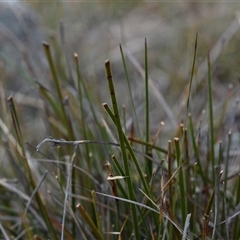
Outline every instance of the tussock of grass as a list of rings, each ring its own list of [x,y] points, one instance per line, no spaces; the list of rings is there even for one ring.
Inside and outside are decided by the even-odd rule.
[[[181,116],[186,116],[180,122],[176,119],[175,114],[153,82],[148,71],[150,52],[145,39],[144,70],[134,56],[120,45],[120,51],[128,87],[127,95],[120,96],[130,97],[131,106],[125,106],[124,115],[118,103],[119,93],[115,85],[114,72],[108,59],[105,63],[106,77],[109,87],[105,101],[111,100],[111,104],[99,102],[96,97],[99,86],[89,88],[88,82],[82,74],[77,53],[73,54],[73,63],[69,70],[69,62],[64,70],[61,65],[62,51],[44,41],[43,46],[51,75],[51,89],[37,82],[37,90],[41,99],[40,110],[48,137],[41,141],[34,149],[30,148],[36,140],[25,138],[21,124],[21,112],[14,101],[14,96],[8,98],[8,107],[5,101],[5,97],[1,97],[0,127],[1,131],[1,148],[8,165],[1,168],[0,189],[1,193],[0,202],[0,236],[9,239],[31,238],[40,239],[192,239],[237,239],[240,235],[240,224],[237,220],[239,213],[240,184],[239,169],[232,171],[231,163],[238,167],[239,157],[231,152],[235,144],[239,145],[239,131],[232,131],[229,126],[234,126],[223,122],[229,108],[225,107],[220,118],[215,118],[216,108],[214,104],[213,84],[214,78],[212,71],[211,50],[208,56],[208,76],[202,76],[207,97],[204,108],[207,116],[195,114],[194,106],[196,99],[196,73],[200,71],[196,64],[198,36],[196,36],[189,81]],[[134,65],[145,81],[145,89],[143,99],[145,110],[145,126],[138,122],[138,109],[135,103],[129,78],[127,59]],[[156,98],[168,117],[164,124],[161,120],[158,128],[151,125],[151,95]],[[166,138],[162,131],[166,125],[171,126],[170,138]],[[127,121],[126,116],[131,116],[131,131],[125,126]],[[68,82],[67,67],[72,79]],[[1,82],[0,88],[1,94],[5,91]],[[150,129],[158,129],[152,136]],[[40,133],[35,132],[33,138],[37,138]],[[60,56],[60,59],[54,59],[53,54]],[[226,104],[232,96],[226,96]],[[226,125],[230,128],[226,132]]]

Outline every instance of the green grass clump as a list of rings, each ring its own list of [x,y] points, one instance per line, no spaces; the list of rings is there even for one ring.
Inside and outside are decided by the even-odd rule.
[[[39,82],[35,84],[36,94],[41,105],[39,111],[44,122],[44,134],[37,130],[29,141],[25,138],[21,124],[23,111],[19,109],[12,96],[7,99],[8,107],[6,104],[3,86],[1,82],[1,117],[0,121],[2,158],[6,159],[8,166],[1,166],[0,192],[0,238],[11,239],[159,239],[238,239],[240,235],[240,226],[237,215],[239,214],[240,182],[239,169],[233,173],[229,166],[236,160],[230,153],[234,142],[239,144],[239,131],[237,140],[233,140],[233,134],[229,128],[226,134],[224,121],[215,117],[215,109],[212,83],[211,54],[208,55],[208,75],[203,79],[206,92],[206,114],[196,114],[194,98],[192,94],[196,70],[197,41],[196,37],[188,88],[185,98],[186,105],[181,110],[185,118],[180,121],[176,118],[161,123],[158,128],[151,125],[151,93],[149,85],[153,84],[149,76],[148,66],[153,63],[148,62],[147,42],[145,39],[145,75],[145,91],[142,95],[145,109],[145,123],[138,122],[139,115],[132,91],[128,72],[127,59],[134,63],[134,58],[130,55],[125,56],[124,49],[119,46],[128,87],[127,93],[119,93],[116,87],[110,60],[105,61],[105,68],[109,94],[102,103],[96,98],[99,86],[89,87],[89,82],[82,74],[78,54],[74,54],[70,71],[58,58],[58,65],[52,55],[61,56],[61,50],[55,45],[55,53],[49,44],[44,41],[43,46],[48,64],[51,81],[50,88]],[[118,93],[123,98],[131,97],[131,106],[125,106],[124,110],[120,107]],[[164,126],[172,123],[180,123],[167,132],[170,138],[164,138]],[[132,122],[127,129],[126,122],[127,117],[132,116]],[[228,108],[223,108],[222,116],[226,115]],[[140,64],[135,62],[141,73]],[[226,99],[226,105],[230,98],[230,94]],[[154,134],[151,129],[157,129]]]

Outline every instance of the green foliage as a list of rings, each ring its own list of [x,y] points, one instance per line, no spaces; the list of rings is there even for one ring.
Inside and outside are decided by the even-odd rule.
[[[67,66],[60,64],[63,57],[61,49],[56,44],[54,52],[48,43],[42,44],[49,66],[49,74],[52,78],[51,89],[38,82],[37,89],[42,104],[41,115],[45,120],[45,130],[48,135],[35,149],[30,148],[39,132],[34,132],[27,144],[21,125],[23,111],[20,111],[14,102],[14,97],[8,98],[8,108],[6,105],[3,86],[1,82],[1,102],[2,106],[0,123],[1,135],[1,148],[9,165],[1,167],[0,190],[0,238],[11,239],[19,238],[52,239],[236,239],[240,236],[240,224],[237,220],[239,212],[240,181],[239,172],[230,176],[229,164],[233,159],[230,154],[234,141],[230,130],[224,135],[225,122],[215,119],[212,85],[212,77],[210,56],[208,56],[208,75],[205,80],[205,89],[209,95],[205,108],[209,107],[209,120],[203,125],[203,116],[195,114],[193,118],[190,111],[194,109],[191,93],[194,84],[195,64],[197,52],[197,37],[196,37],[189,83],[189,90],[185,97],[187,103],[184,107],[185,117],[176,127],[169,130],[170,140],[161,133],[163,122],[151,141],[151,126],[150,98],[151,92],[148,88],[150,81],[148,67],[152,63],[147,60],[150,54],[145,40],[145,88],[144,97],[146,118],[144,128],[137,122],[138,117],[130,82],[123,47],[119,46],[127,82],[131,106],[126,106],[126,112],[132,112],[133,120],[131,127],[127,128],[118,103],[118,90],[115,85],[113,73],[109,59],[105,62],[106,76],[109,86],[109,94],[112,106],[101,102],[96,97],[99,86],[89,86],[86,78],[82,75],[78,55],[74,53],[70,76],[67,72]],[[56,62],[53,57],[53,53],[61,58]],[[218,138],[227,139],[220,143]],[[206,139],[203,134],[207,127]],[[226,107],[222,115],[226,115]],[[226,102],[231,99],[227,97]]]

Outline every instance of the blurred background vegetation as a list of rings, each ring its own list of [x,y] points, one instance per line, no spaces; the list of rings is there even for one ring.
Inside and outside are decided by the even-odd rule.
[[[183,117],[178,110],[182,106],[190,74],[196,32],[198,32],[198,44],[196,64],[196,70],[219,40],[223,41],[223,48],[218,46],[219,56],[212,66],[214,77],[214,100],[219,103],[231,83],[235,89],[239,87],[239,57],[238,59],[240,31],[235,25],[234,35],[224,40],[220,37],[236,19],[239,3],[235,2],[178,2],[159,3],[137,1],[129,3],[123,3],[115,1],[99,2],[47,2],[27,2],[13,3],[9,7],[5,3],[1,3],[1,57],[7,77],[5,82],[6,90],[22,93],[24,97],[34,94],[34,80],[50,86],[50,79],[49,72],[41,42],[46,40],[56,52],[54,57],[69,81],[74,52],[78,53],[82,73],[99,103],[107,101],[107,82],[105,78],[104,61],[109,58],[113,66],[114,75],[119,93],[123,93],[126,86],[124,71],[121,65],[121,55],[119,49],[119,42],[126,49],[125,54],[129,51],[144,69],[144,38],[147,38],[149,54],[149,73],[157,89],[161,92],[172,111],[177,123]],[[127,58],[128,69],[136,106],[141,105],[144,82],[135,65]],[[195,87],[192,113],[200,114],[204,107],[205,83],[204,78],[199,78],[193,83]],[[160,109],[158,102],[153,96],[151,107],[153,126],[157,126],[161,120],[166,122],[166,128],[168,132],[168,119],[165,112]],[[128,98],[120,98],[121,104],[129,105]],[[36,131],[36,127],[24,120],[29,130],[32,126]],[[26,59],[32,66],[31,71],[27,65]],[[48,133],[41,131],[42,137]]]

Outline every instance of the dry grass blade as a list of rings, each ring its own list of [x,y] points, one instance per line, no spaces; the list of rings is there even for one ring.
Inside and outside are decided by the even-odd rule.
[[[21,131],[19,121],[18,119],[16,110],[13,98],[12,96],[8,97],[7,99],[9,106],[10,112],[12,119],[14,127],[14,128],[17,138],[22,150],[22,154],[25,159],[25,153],[23,145],[23,140]]]
[[[178,232],[177,234],[176,232],[176,235],[181,234],[183,234],[183,230],[182,229],[179,225],[176,220],[173,216],[171,217],[168,213],[167,214],[163,208],[163,206],[160,206],[156,205],[152,199],[145,193],[140,189],[139,189],[144,195],[152,204],[158,208],[159,212],[160,215],[162,215],[159,218],[161,222],[161,220],[162,216],[167,219],[167,220],[171,222],[171,223]],[[163,203],[166,204],[167,210],[169,210],[168,205],[168,203]],[[144,207],[147,207],[149,209],[146,205],[141,204],[143,208]],[[186,238],[184,239],[189,239],[186,235]],[[137,205],[139,205],[138,203]]]
[[[121,234],[124,228],[124,227],[126,224],[128,220],[128,216],[127,216],[121,227],[119,235],[118,240],[122,240],[122,238]]]
[[[15,187],[11,184],[9,183],[7,179],[0,179],[0,185],[1,185],[5,188],[9,190],[9,191],[14,193],[22,199],[26,201],[26,202],[30,202],[31,200],[31,198],[25,194],[19,189]],[[38,221],[44,230],[47,230],[47,226],[46,226],[45,222],[43,222],[41,217],[37,214],[39,214],[38,211],[35,215],[35,218],[39,220]],[[34,210],[30,208],[30,209],[34,214],[33,210],[34,212]]]
[[[101,216],[99,210],[97,206],[97,199],[94,189],[91,193],[93,202],[95,215],[97,220],[97,228],[98,228],[101,235],[103,236],[103,232],[102,230],[103,228]]]
[[[225,223],[226,225],[227,237],[228,239],[232,239],[232,236],[234,236],[234,223],[236,226],[237,218],[240,214],[240,203],[239,203],[230,216],[224,221],[217,225],[217,226],[221,225]]]
[[[67,141],[64,139],[63,139],[46,138],[40,142],[36,147],[36,151],[39,151],[41,146],[45,143],[48,142],[54,147],[61,146],[67,146],[71,145],[73,146],[85,144],[97,144],[110,145],[118,147],[120,147],[120,144],[111,142],[107,142],[95,140],[81,140],[71,141]],[[151,161],[158,165],[162,163],[147,155],[136,149],[132,148],[131,148],[133,152],[134,152],[141,155],[142,156],[149,159]],[[163,149],[162,151],[164,151]]]
[[[65,221],[66,212],[67,208],[67,204],[69,195],[69,191],[71,184],[72,179],[72,175],[73,167],[76,155],[76,153],[78,145],[77,144],[74,148],[74,150],[71,160],[71,164],[69,170],[67,181],[67,184],[65,194],[64,204],[62,220],[62,223],[61,240],[65,239],[64,238]]]
[[[214,223],[213,228],[212,239],[214,239],[215,238],[216,228],[219,212],[219,199],[220,195],[219,197],[220,185],[220,177],[217,176],[221,175],[220,176],[223,174],[223,170],[221,171],[220,172],[220,167],[219,165],[215,167],[216,181],[216,186],[215,195],[214,200],[215,198],[214,207]],[[221,146],[221,144],[219,145]],[[220,148],[221,151],[221,147]]]
[[[77,206],[76,206],[80,213],[86,221],[91,229],[92,231],[92,232],[96,238],[96,239],[101,240],[103,240],[103,238],[101,234],[95,225],[91,218],[85,210],[81,204],[77,204]]]
[[[105,164],[106,168],[107,167],[109,174],[107,179],[111,186],[113,195],[117,197],[118,195],[118,191],[116,179],[124,179],[119,177],[122,177],[120,176],[114,176],[113,171],[111,164],[107,161]],[[118,208],[118,214],[119,212],[119,207],[118,202],[116,199],[117,210]]]
[[[10,238],[2,225],[0,221],[0,229],[5,239],[6,240],[10,240]]]
[[[188,239],[187,238],[187,233],[189,229],[190,221],[191,217],[191,213],[189,214],[188,214],[185,222],[183,236],[182,235],[182,240]]]
[[[1,180],[0,178],[0,185],[1,185],[10,191],[16,194],[21,198],[28,202],[29,200],[30,202],[30,197],[24,193],[22,192],[21,191],[21,190],[15,187],[11,184],[9,184],[7,179],[2,178]]]
[[[41,185],[45,179],[48,173],[48,171],[45,171],[44,175],[42,177],[36,187],[32,193],[32,194],[26,206],[26,207],[24,212],[25,216],[31,204],[36,193],[39,189],[41,186]]]
[[[182,162],[182,163],[171,176],[168,180],[164,185],[162,189],[163,192],[166,191],[166,190],[169,186],[170,183],[175,182],[175,179],[174,179],[177,173],[178,173],[185,163],[186,162]]]
[[[149,148],[149,152],[152,152],[152,150],[155,145],[161,131],[165,123],[162,121],[161,121],[158,128],[156,135],[154,137],[151,147]]]

